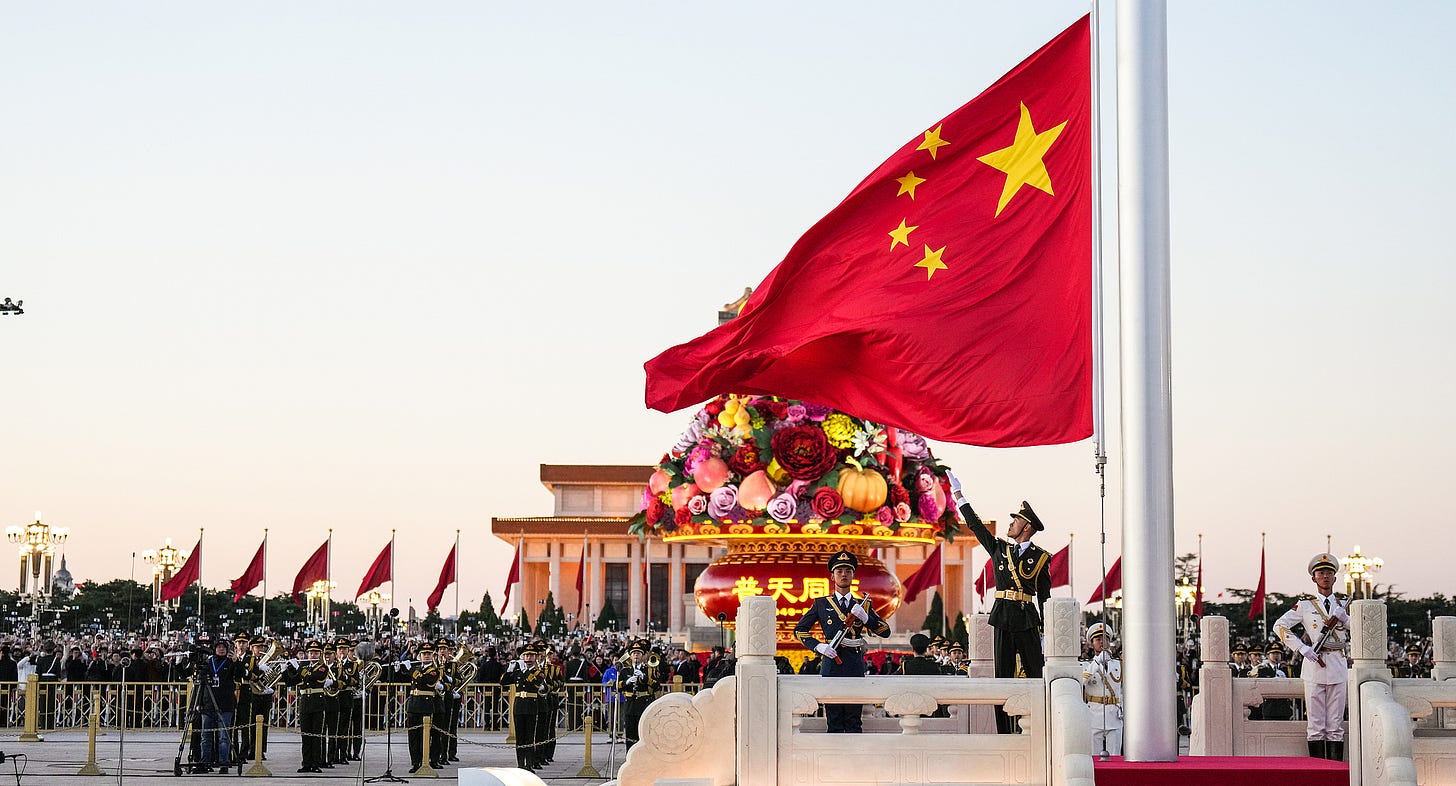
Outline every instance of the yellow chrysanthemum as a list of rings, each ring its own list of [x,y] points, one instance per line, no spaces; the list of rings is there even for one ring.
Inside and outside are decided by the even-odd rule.
[[[829,414],[822,423],[822,427],[831,445],[837,448],[848,448],[853,446],[853,437],[858,428],[853,418],[841,413]]]

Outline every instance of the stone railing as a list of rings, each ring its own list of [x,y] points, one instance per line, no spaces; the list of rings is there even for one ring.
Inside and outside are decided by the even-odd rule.
[[[738,613],[738,665],[736,676],[694,696],[674,695],[656,700],[642,717],[641,743],[633,748],[619,773],[619,786],[646,786],[657,783],[752,786],[796,782],[845,785],[884,782],[909,784],[1002,783],[1092,786],[1091,731],[1079,680],[1080,621],[1078,603],[1072,599],[1054,599],[1047,604],[1047,663],[1044,679],[883,676],[849,679],[778,675],[775,666],[775,608],[772,598],[746,598]],[[851,739],[805,729],[803,719],[831,703],[879,704],[891,719]],[[973,675],[990,659],[990,628],[981,614],[970,628]],[[985,719],[996,704],[1020,719],[1021,735],[997,735]],[[928,724],[926,719],[941,704],[961,709],[954,724]]]

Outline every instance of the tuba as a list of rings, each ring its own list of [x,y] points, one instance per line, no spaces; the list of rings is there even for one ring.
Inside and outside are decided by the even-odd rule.
[[[479,667],[468,647],[461,643],[452,661],[457,669],[458,681],[460,685],[467,685],[473,682]]]

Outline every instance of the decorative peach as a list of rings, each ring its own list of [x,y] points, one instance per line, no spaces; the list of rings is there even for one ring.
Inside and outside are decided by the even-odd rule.
[[[767,507],[768,503],[777,493],[777,489],[764,470],[758,470],[746,477],[739,486],[738,502],[745,509],[755,511],[762,511]]]
[[[701,491],[710,493],[723,485],[727,479],[730,471],[726,462],[719,458],[713,457],[698,463],[694,470],[693,475],[694,480]]]
[[[685,483],[674,488],[671,493],[673,510],[681,509],[685,507],[690,499],[700,493],[698,486],[693,483]]]

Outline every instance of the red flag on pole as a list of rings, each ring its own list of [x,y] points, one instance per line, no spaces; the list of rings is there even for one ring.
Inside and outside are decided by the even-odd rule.
[[[258,549],[242,576],[231,582],[231,588],[234,594],[234,603],[238,603],[248,593],[262,583],[264,576],[264,568],[266,553],[266,538]]]
[[[1195,600],[1193,610],[1193,616],[1201,618],[1204,614],[1203,607],[1203,594],[1202,575],[1201,552],[1199,558],[1199,565],[1197,575],[1195,595]]]
[[[200,579],[201,554],[202,542],[200,538],[196,546],[176,573],[164,583],[160,589],[159,596],[161,601],[169,601],[180,597],[185,593],[189,586]]]
[[[390,580],[392,573],[392,549],[393,543],[387,544],[371,565],[366,573],[356,594],[356,598],[363,596],[371,590],[381,586]]]
[[[1089,605],[1103,600],[1104,595],[1108,596],[1122,589],[1121,580],[1121,559],[1119,556],[1106,575],[1103,582],[1098,586],[1093,595],[1087,602]]]
[[[996,447],[1060,444],[1092,435],[1091,244],[1092,236],[1090,46],[1088,19],[1084,16],[970,102],[907,142],[801,238],[751,295],[736,318],[698,338],[667,350],[646,363],[646,405],[668,413],[723,393],[762,393],[808,400],[945,441]]]
[[[1254,619],[1262,614],[1265,606],[1266,588],[1265,555],[1264,549],[1261,546],[1260,572],[1258,584],[1251,603],[1248,619]]]
[[[308,559],[301,568],[295,578],[292,589],[292,595],[295,603],[303,604],[299,597],[310,589],[315,582],[327,580],[328,576],[329,548],[329,542],[327,539]]]
[[[976,579],[974,583],[974,587],[979,597],[983,598],[988,589],[994,589],[995,583],[993,560],[988,558],[982,572]]]
[[[1052,588],[1070,585],[1070,543],[1052,557],[1049,564],[1049,574]]]
[[[427,609],[432,612],[436,610],[442,599],[445,588],[456,581],[456,547],[452,546],[443,567],[436,586],[427,599]]]
[[[905,603],[913,602],[922,591],[941,584],[941,565],[942,559],[941,546],[937,545],[922,565],[902,583],[906,591]]]
[[[521,566],[523,542],[518,540],[518,545],[507,577],[503,603],[500,612],[503,616],[508,606],[511,592],[511,588],[521,580]]]
[[[584,535],[582,551],[578,567],[578,574],[576,579],[575,588],[578,595],[578,605],[576,610],[576,614],[579,618],[582,609],[584,597],[584,576],[587,548],[588,544]]]

